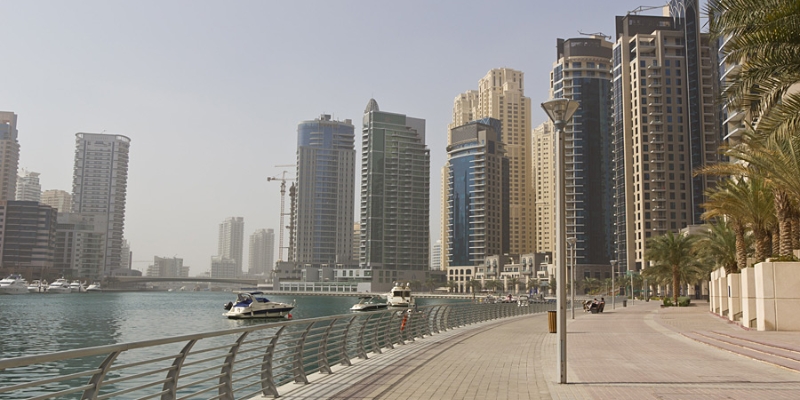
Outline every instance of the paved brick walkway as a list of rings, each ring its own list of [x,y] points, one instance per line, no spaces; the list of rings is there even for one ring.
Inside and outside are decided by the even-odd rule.
[[[703,303],[693,307],[661,309],[657,303],[638,302],[631,306],[614,310],[608,305],[603,314],[576,314],[576,320],[568,320],[568,384],[559,384],[555,352],[559,335],[547,333],[546,315],[525,316],[471,325],[422,339],[355,363],[352,367],[338,368],[329,376],[313,376],[310,385],[279,388],[283,399],[656,399],[800,399],[800,333],[746,331],[708,313],[707,304]]]

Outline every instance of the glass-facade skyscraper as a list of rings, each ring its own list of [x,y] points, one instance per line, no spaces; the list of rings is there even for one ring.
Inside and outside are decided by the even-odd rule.
[[[577,239],[575,254],[577,264],[607,265],[612,258],[613,238],[613,183],[611,129],[611,71],[612,43],[598,36],[590,38],[557,39],[557,59],[551,75],[551,97],[578,100],[580,106],[565,129],[566,235]]]
[[[319,264],[329,264],[353,261],[352,247],[354,214],[355,168],[356,152],[354,146],[354,127],[351,120],[339,121],[332,120],[330,115],[324,114],[315,120],[303,121],[298,125],[296,207],[294,214],[294,260],[300,263]]]
[[[446,254],[449,266],[474,266],[483,263],[486,256],[507,254],[509,250],[509,230],[508,226],[509,210],[509,161],[506,155],[501,133],[501,121],[491,118],[486,118],[451,128],[447,147],[448,161],[446,166],[447,182],[446,191],[447,217],[447,245]]]
[[[376,101],[371,98],[365,110],[362,129],[361,214],[361,231],[360,264],[364,267],[411,271],[427,269],[429,261],[429,242],[430,152],[425,143],[425,120],[394,113],[380,111]]]

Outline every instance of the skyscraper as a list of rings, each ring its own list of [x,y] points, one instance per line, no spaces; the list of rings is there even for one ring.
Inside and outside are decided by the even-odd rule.
[[[29,201],[40,202],[42,193],[39,181],[39,173],[28,171],[23,169],[21,174],[17,176],[16,191],[16,201]]]
[[[509,186],[509,163],[502,138],[500,121],[492,118],[487,118],[451,128],[448,142],[447,183],[444,189],[447,193],[447,247],[445,251],[449,266],[475,266],[484,262],[486,256],[507,254],[509,246],[508,222],[509,212],[508,202]]]
[[[16,192],[16,180],[20,151],[20,147],[18,142],[17,119],[17,115],[11,112],[0,111],[0,201],[9,200],[14,200]]]
[[[691,224],[700,224],[700,208],[708,182],[706,177],[693,177],[693,171],[706,164],[716,162],[719,137],[715,102],[715,81],[708,36],[699,32],[697,0],[670,1],[670,17],[630,15],[617,17],[617,40],[613,49],[613,114],[616,259],[630,270],[648,266],[644,256],[648,239],[670,231],[675,232]]]
[[[237,276],[242,273],[243,257],[243,249],[244,241],[243,237],[244,227],[243,217],[228,217],[224,222],[219,225],[218,256],[222,259],[232,260],[234,264],[234,269]]]
[[[124,229],[130,139],[124,135],[105,134],[77,133],[73,183],[73,212],[100,214],[107,215],[107,232],[104,245],[105,251],[103,272],[99,275],[106,276],[111,275],[114,270],[120,268]]]
[[[426,270],[429,262],[429,220],[430,154],[425,142],[425,120],[394,113],[380,111],[376,101],[372,98],[365,109],[362,132],[361,219],[361,248],[360,265],[374,269],[415,270]]]
[[[554,126],[550,120],[534,128],[532,137],[533,149],[534,191],[536,195],[535,205],[536,219],[536,253],[555,252],[555,226],[554,222],[555,204],[555,179]]]
[[[295,221],[294,260],[301,263],[320,264],[330,264],[353,260],[352,250],[354,211],[355,177],[355,167],[354,128],[351,120],[338,121],[332,120],[330,115],[324,114],[317,119],[301,122],[298,127],[296,205],[294,215]]]
[[[470,121],[489,117],[501,121],[503,141],[509,161],[509,233],[510,237],[509,252],[513,254],[523,254],[535,252],[534,211],[533,173],[531,149],[531,106],[530,99],[524,95],[524,73],[508,68],[491,69],[480,81],[478,91],[468,91],[456,97],[454,104],[453,119],[450,128],[464,124]]]
[[[613,258],[613,184],[611,126],[611,71],[612,43],[599,36],[587,38],[557,39],[557,57],[551,75],[551,98],[565,98],[578,101],[580,105],[565,130],[565,150],[566,220],[566,235],[577,239],[575,247],[575,263],[580,264],[607,265]]]
[[[41,203],[48,205],[57,209],[59,213],[68,213],[72,211],[72,197],[70,193],[62,190],[47,190],[42,193],[41,199]]]
[[[40,275],[44,269],[53,268],[56,233],[56,224],[57,211],[53,208],[33,201],[0,201],[0,263],[5,267],[27,268],[30,272],[25,275],[32,275],[34,271]]]
[[[258,229],[250,237],[249,242],[248,273],[251,275],[270,274],[274,265],[274,254],[275,238],[273,229]]]

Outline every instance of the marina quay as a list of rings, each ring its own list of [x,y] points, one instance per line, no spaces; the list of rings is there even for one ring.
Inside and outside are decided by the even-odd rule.
[[[392,310],[245,326],[228,330],[0,360],[0,398],[103,398],[336,399],[688,399],[701,398],[750,399],[754,398],[791,399],[800,391],[800,337],[792,332],[761,332],[743,328],[709,312],[708,304],[702,301],[689,307],[662,308],[658,302],[638,302],[606,308],[603,313],[579,313],[568,322],[568,383],[560,384],[556,360],[557,335],[550,332],[548,309],[552,310],[553,303],[533,303],[529,305],[465,303],[418,307],[416,311]],[[19,373],[34,370],[44,372],[40,374]],[[64,366],[54,374],[54,365]]]

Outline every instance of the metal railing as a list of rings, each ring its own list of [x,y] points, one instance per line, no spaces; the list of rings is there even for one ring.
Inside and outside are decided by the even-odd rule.
[[[32,399],[245,399],[258,396],[279,397],[279,387],[289,383],[309,383],[308,375],[316,372],[330,374],[334,365],[350,366],[353,358],[363,359],[411,341],[458,327],[489,320],[542,312],[556,308],[554,303],[531,303],[528,307],[512,304],[452,304],[428,306],[406,311],[389,310],[255,325],[247,327],[160,339],[87,348],[0,360],[0,399]]]

